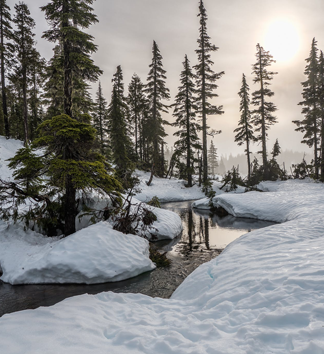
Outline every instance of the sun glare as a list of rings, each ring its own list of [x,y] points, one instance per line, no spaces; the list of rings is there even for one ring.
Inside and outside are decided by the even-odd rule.
[[[298,31],[294,25],[288,21],[283,19],[274,21],[270,24],[266,32],[264,49],[270,52],[270,53],[276,61],[289,61],[295,56],[299,49],[300,43]]]

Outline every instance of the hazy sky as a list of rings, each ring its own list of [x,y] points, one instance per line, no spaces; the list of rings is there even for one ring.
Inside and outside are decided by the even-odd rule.
[[[223,131],[213,139],[219,154],[243,153],[244,148],[236,145],[233,131],[236,127],[239,117],[239,98],[237,94],[241,86],[242,72],[246,75],[251,93],[258,88],[253,82],[251,65],[255,62],[256,43],[260,43],[278,61],[270,68],[279,73],[275,76],[271,87],[275,94],[273,101],[279,110],[275,113],[279,121],[269,131],[268,151],[277,137],[282,149],[291,149],[310,152],[305,145],[299,143],[303,135],[294,131],[295,125],[290,121],[302,118],[298,104],[301,100],[301,82],[305,80],[304,74],[305,60],[309,55],[311,42],[314,36],[318,42],[318,48],[324,50],[324,0],[204,0],[208,16],[208,32],[212,42],[220,49],[212,54],[212,59],[215,63],[214,68],[215,72],[225,71],[225,75],[218,81],[219,88],[215,91],[219,96],[214,103],[223,106],[225,113],[220,116],[210,116],[208,122],[211,127]],[[93,57],[96,64],[105,71],[101,79],[104,94],[110,101],[111,89],[111,80],[118,64],[122,66],[126,91],[132,75],[136,72],[145,84],[152,56],[152,41],[156,41],[163,57],[164,68],[167,72],[167,85],[171,92],[171,105],[176,94],[185,53],[193,66],[198,62],[196,54],[199,23],[198,12],[199,0],[96,0],[93,6],[100,22],[89,29],[99,49]],[[32,17],[36,20],[36,29],[39,52],[47,59],[51,58],[53,45],[41,39],[41,33],[48,28],[39,7],[47,4],[48,0],[25,0],[30,9]],[[171,144],[174,140],[172,128],[166,128],[169,135],[166,140]],[[13,11],[15,0],[6,1]],[[165,118],[173,122],[172,110]],[[253,145],[252,152],[259,151],[259,146]]]

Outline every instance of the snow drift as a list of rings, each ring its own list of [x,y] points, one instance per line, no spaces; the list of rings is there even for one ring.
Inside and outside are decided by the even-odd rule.
[[[50,239],[32,231],[25,231],[17,225],[5,229],[3,225],[0,237],[0,257],[3,274],[0,280],[13,284],[71,283],[82,283],[91,284],[123,280],[156,268],[149,258],[148,241],[135,235],[125,235],[113,229],[109,223],[101,222],[79,231],[63,239],[57,238]]]
[[[220,256],[196,269],[182,284],[169,300],[149,297],[138,294],[116,294],[109,292],[96,295],[84,295],[67,299],[51,307],[24,311],[3,316],[0,320],[0,348],[5,354],[78,353],[97,353],[108,352],[112,354],[122,353],[193,354],[263,354],[267,353],[294,354],[324,354],[324,348],[324,186],[320,184],[296,181],[269,184],[264,187],[273,192],[265,193],[249,193],[238,195],[221,195],[214,202],[221,203],[231,212],[259,218],[271,217],[273,221],[289,221],[248,233],[230,244]]]

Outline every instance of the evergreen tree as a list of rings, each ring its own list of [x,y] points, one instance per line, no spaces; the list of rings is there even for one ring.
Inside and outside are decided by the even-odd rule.
[[[218,162],[217,149],[214,145],[212,140],[211,139],[210,147],[208,151],[208,161],[209,173],[213,175],[214,177],[216,170],[216,169],[218,166]]]
[[[93,125],[97,132],[101,154],[106,155],[107,153],[107,148],[108,144],[107,139],[108,130],[107,127],[108,123],[107,112],[107,102],[102,93],[101,83],[99,82],[98,90],[96,94],[96,104],[94,113],[93,118]]]
[[[166,135],[165,130],[163,126],[166,122],[162,118],[162,112],[167,112],[167,106],[161,102],[170,98],[169,90],[165,85],[166,75],[165,77],[166,72],[163,68],[162,61],[162,57],[159,49],[155,41],[153,41],[152,55],[153,54],[151,65],[149,65],[150,69],[147,80],[147,83],[145,91],[149,100],[150,112],[148,131],[149,137],[149,142],[152,146],[152,154],[151,158],[154,169],[158,176],[162,177],[164,174],[164,158],[162,162],[163,150],[163,139]]]
[[[47,64],[45,71],[45,76],[46,80],[44,86],[44,102],[47,106],[47,119],[60,114],[65,110],[63,109],[64,103],[64,94],[63,90],[64,76],[64,66],[63,68],[64,59],[62,49],[60,45],[56,45],[53,50],[54,54]]]
[[[143,160],[143,152],[144,144],[143,139],[144,135],[143,128],[143,121],[145,112],[147,109],[147,100],[144,93],[144,85],[139,77],[135,74],[134,74],[128,87],[128,92],[127,101],[129,109],[130,122],[134,127],[135,153],[138,159],[141,161]]]
[[[85,115],[76,120],[66,115],[59,115],[43,122],[39,127],[39,138],[34,141],[31,146],[19,150],[10,163],[10,167],[15,169],[14,176],[16,180],[7,182],[0,179],[0,210],[3,218],[24,219],[27,225],[36,224],[50,236],[55,236],[58,228],[67,236],[75,232],[75,221],[78,211],[77,206],[79,202],[76,198],[76,190],[85,193],[94,189],[111,196],[112,200],[119,198],[120,184],[111,174],[111,168],[105,161],[103,156],[95,152],[93,145],[96,133],[94,128],[90,124],[90,117]],[[28,198],[31,202],[29,207],[22,213],[17,211],[20,204],[24,203]],[[39,148],[43,148],[44,154],[39,155]],[[66,180],[71,181],[67,185]],[[10,207],[7,206],[10,199]]]
[[[28,102],[30,111],[29,124],[30,139],[33,140],[36,136],[36,131],[39,124],[43,121],[44,117],[43,104],[41,96],[42,96],[42,90],[44,79],[44,73],[46,65],[45,59],[41,57],[39,52],[34,48],[34,49],[31,55],[31,59],[29,67],[30,86],[29,91],[29,98]]]
[[[130,142],[127,133],[125,111],[126,110],[125,103],[121,99],[116,86],[114,86],[111,99],[111,102],[108,108],[109,129],[110,137],[110,146],[111,148],[113,161],[118,174],[120,178],[124,178],[131,166],[131,162],[127,154],[128,146],[127,146]]]
[[[207,146],[207,132],[208,128],[207,123],[207,115],[223,114],[222,107],[213,105],[208,101],[218,96],[214,91],[217,87],[216,82],[225,72],[215,73],[211,67],[214,63],[211,59],[211,53],[218,50],[218,47],[210,43],[210,38],[207,33],[207,13],[202,0],[200,0],[199,9],[200,25],[198,43],[199,49],[196,50],[199,63],[194,67],[197,73],[198,100],[199,104],[199,111],[202,117],[202,141],[203,149],[202,153],[203,163],[203,182],[206,183],[208,178],[208,169]]]
[[[320,135],[319,112],[318,82],[318,63],[317,52],[318,52],[316,39],[314,38],[312,42],[310,54],[306,61],[307,65],[306,65],[304,73],[307,78],[306,81],[302,82],[303,90],[302,95],[304,100],[298,103],[303,106],[302,111],[304,118],[303,120],[297,120],[293,121],[297,126],[296,131],[304,132],[302,143],[314,148],[314,157],[315,179],[318,179],[319,175],[319,163],[318,158]]]
[[[6,84],[5,80],[8,73],[8,68],[12,67],[13,51],[13,47],[9,40],[12,39],[12,31],[11,20],[10,7],[6,4],[6,0],[0,0],[0,58],[1,64],[0,68],[1,72],[1,79],[2,101],[2,113],[4,121],[5,131],[5,135],[8,139],[10,134],[9,127],[8,110],[7,101]]]
[[[29,72],[33,60],[33,56],[35,49],[35,42],[34,38],[35,34],[31,31],[35,26],[35,21],[30,16],[30,11],[25,3],[19,2],[21,3],[15,5],[15,10],[16,12],[13,21],[16,25],[16,29],[13,34],[14,44],[17,60],[17,67],[15,68],[16,74],[19,78],[22,91],[23,107],[24,136],[25,145],[27,145],[30,137],[29,132],[27,93],[30,81]]]
[[[320,112],[319,110],[321,133],[320,131],[321,139],[321,148],[320,146],[321,151],[320,156],[321,154],[320,168],[321,166],[321,181],[323,181],[324,183],[324,56],[322,50],[320,53],[318,65],[319,65],[318,73],[319,75],[318,79],[319,101],[319,106]]]
[[[277,155],[278,157],[281,152],[281,148],[279,144],[278,139],[276,139],[276,141],[273,147],[273,149],[271,153],[272,157],[272,159],[276,160]]]
[[[80,86],[77,89],[85,93],[85,81],[96,82],[102,71],[94,63],[90,56],[92,53],[96,52],[97,47],[93,42],[93,36],[81,30],[86,29],[92,24],[98,21],[96,15],[92,13],[92,6],[93,0],[51,0],[49,4],[40,8],[45,12],[45,17],[52,29],[44,32],[43,37],[52,42],[56,42],[62,46],[64,79],[63,89],[64,105],[64,113],[71,117],[73,114],[72,106],[73,90],[73,76],[77,79]]]
[[[243,73],[242,81],[242,85],[240,90],[238,94],[241,100],[240,103],[240,107],[241,117],[239,121],[238,126],[234,131],[236,133],[235,138],[235,142],[237,142],[239,146],[243,145],[245,142],[246,146],[245,152],[247,157],[248,171],[248,181],[250,181],[251,174],[250,151],[250,143],[256,140],[254,136],[253,128],[251,122],[251,114],[249,106],[250,104],[249,89],[249,85],[247,84],[245,75]]]
[[[257,48],[256,57],[256,63],[252,66],[255,77],[253,81],[261,86],[261,87],[252,94],[252,104],[257,107],[252,113],[253,117],[252,121],[256,128],[255,131],[260,134],[255,138],[262,143],[262,152],[261,150],[263,165],[263,169],[264,173],[263,177],[266,181],[268,177],[268,166],[266,142],[268,135],[267,131],[269,130],[270,126],[277,122],[276,118],[273,114],[277,109],[275,105],[266,99],[273,96],[275,94],[269,88],[270,82],[276,73],[267,69],[268,66],[275,62],[271,54],[263,49],[264,48],[257,43],[256,50]]]
[[[194,81],[195,77],[192,72],[188,58],[185,55],[185,60],[183,63],[183,70],[180,75],[180,81],[181,85],[178,89],[178,93],[175,99],[174,110],[173,114],[176,118],[176,122],[171,125],[178,127],[180,129],[173,134],[179,138],[174,144],[175,152],[178,156],[184,156],[186,161],[184,172],[188,181],[188,186],[192,187],[192,175],[194,172],[194,164],[196,161],[195,154],[195,150],[200,149],[201,151],[201,145],[197,134],[201,129],[196,120],[196,110],[197,110],[195,94],[196,94],[195,85]]]

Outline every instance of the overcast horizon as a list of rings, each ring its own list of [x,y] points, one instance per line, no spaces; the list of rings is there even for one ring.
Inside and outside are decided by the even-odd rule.
[[[241,86],[242,74],[246,75],[251,95],[258,87],[253,84],[252,65],[255,61],[256,44],[259,43],[274,56],[277,61],[269,69],[278,72],[272,81],[271,89],[276,93],[272,100],[278,108],[276,115],[279,122],[269,129],[268,153],[277,137],[281,148],[311,153],[312,149],[301,143],[302,134],[294,131],[295,127],[291,120],[302,119],[301,106],[296,105],[302,100],[302,89],[301,82],[305,80],[304,71],[313,36],[317,41],[319,50],[324,50],[324,25],[322,19],[324,4],[321,0],[272,0],[221,1],[203,0],[208,16],[207,29],[212,42],[220,49],[212,54],[214,72],[226,71],[224,76],[217,82],[219,88],[215,91],[219,96],[213,103],[223,106],[224,114],[219,116],[209,116],[208,122],[212,129],[222,130],[222,134],[215,136],[213,140],[219,155],[244,153],[244,147],[239,147],[234,141],[234,131],[240,118],[238,92]],[[88,29],[99,49],[93,56],[94,61],[104,72],[100,79],[104,95],[109,103],[112,87],[111,80],[117,66],[121,65],[124,74],[125,94],[127,94],[128,84],[133,74],[137,73],[145,84],[152,57],[152,42],[156,41],[163,57],[163,65],[167,73],[166,86],[170,89],[171,99],[168,103],[172,104],[179,85],[179,78],[185,54],[187,54],[192,66],[198,62],[196,53],[199,23],[198,12],[199,0],[133,0],[111,1],[98,0],[94,2],[94,12],[98,17],[99,22]],[[41,39],[42,32],[49,28],[39,7],[48,4],[47,0],[26,0],[36,24],[35,30],[38,50],[47,60],[51,59],[53,44]],[[174,143],[173,128],[165,127],[169,135],[166,139],[170,146]],[[285,48],[278,48],[281,38],[287,38]],[[172,108],[164,118],[173,123]],[[13,15],[16,1],[8,0]],[[253,144],[252,151],[257,152],[261,147]],[[93,87],[92,93],[96,93],[98,82]],[[287,27],[280,27],[281,23],[287,24]],[[291,56],[287,49],[290,44]]]

